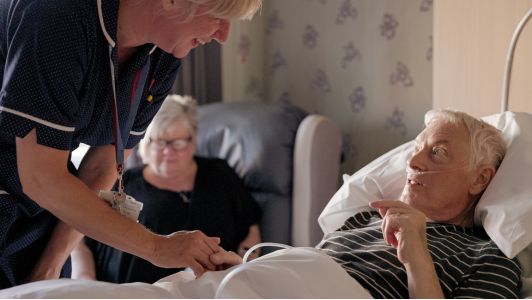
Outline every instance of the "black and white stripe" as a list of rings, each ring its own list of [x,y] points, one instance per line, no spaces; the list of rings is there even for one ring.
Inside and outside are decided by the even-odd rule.
[[[482,229],[466,228],[449,224],[427,223],[427,242],[443,292],[446,298],[518,298],[521,272],[519,265],[513,260],[507,258],[488,237]],[[384,242],[380,225],[382,220],[378,212],[360,212],[348,219],[338,231],[328,234],[318,247],[322,249],[336,261],[355,279],[371,293],[374,298],[409,298],[407,283],[407,275],[404,267],[397,258],[396,250]]]

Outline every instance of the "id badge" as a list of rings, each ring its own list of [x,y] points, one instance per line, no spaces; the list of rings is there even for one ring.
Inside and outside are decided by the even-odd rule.
[[[120,193],[116,191],[105,191],[101,190],[99,193],[99,197],[103,199],[116,211],[130,219],[138,222],[138,218],[141,211],[143,207],[143,203],[136,200],[132,197],[124,193]]]

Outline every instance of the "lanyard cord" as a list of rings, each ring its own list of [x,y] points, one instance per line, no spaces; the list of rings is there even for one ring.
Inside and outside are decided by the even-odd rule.
[[[113,111],[113,131],[115,142],[115,152],[119,184],[118,185],[118,191],[120,195],[123,191],[122,176],[124,169],[124,148],[127,143],[129,137],[129,133],[133,125],[142,96],[144,87],[150,67],[150,57],[140,71],[137,71],[134,81],[133,90],[128,117],[125,126],[121,129],[118,114],[118,108],[116,88],[115,70],[112,58],[112,51],[113,47],[109,45],[109,53],[111,77],[113,97],[112,107]]]

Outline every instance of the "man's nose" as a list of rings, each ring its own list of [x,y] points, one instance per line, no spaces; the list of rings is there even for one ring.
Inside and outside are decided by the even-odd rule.
[[[423,149],[416,149],[412,154],[410,158],[407,162],[407,166],[411,169],[419,171],[423,171],[424,170],[423,153]]]

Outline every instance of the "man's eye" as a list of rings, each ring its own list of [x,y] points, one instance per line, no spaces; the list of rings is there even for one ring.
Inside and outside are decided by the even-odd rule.
[[[446,153],[445,149],[444,149],[440,147],[434,147],[432,150],[432,154],[438,156],[442,156],[446,155]]]

